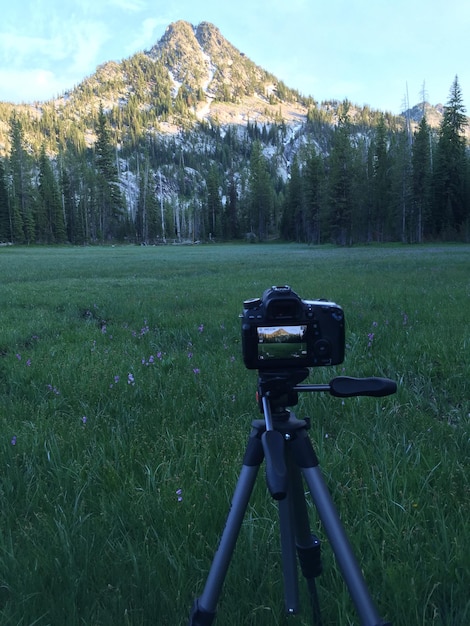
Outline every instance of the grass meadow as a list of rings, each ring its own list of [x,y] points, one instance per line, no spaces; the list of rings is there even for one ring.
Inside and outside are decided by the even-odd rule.
[[[312,418],[310,434],[327,483],[381,615],[397,626],[467,626],[470,622],[470,324],[470,247],[461,245],[339,248],[256,244],[179,247],[0,248],[0,624],[7,626],[178,626],[186,624],[194,597],[200,595],[227,514],[253,420],[260,417],[256,403],[257,372],[247,370],[242,362],[239,317],[243,300],[258,296],[273,284],[289,284],[302,298],[328,298],[343,306],[346,319],[346,358],[341,366],[315,369],[305,383],[327,382],[336,375],[384,376],[397,380],[398,392],[391,397],[338,399],[325,394],[302,394],[294,413]],[[277,506],[268,494],[262,469],[258,477],[221,596],[215,624],[226,626],[311,625],[307,594],[301,581],[302,613],[285,620]],[[324,571],[317,582],[325,626],[357,624],[357,617],[313,507],[309,505],[313,532],[321,538]]]

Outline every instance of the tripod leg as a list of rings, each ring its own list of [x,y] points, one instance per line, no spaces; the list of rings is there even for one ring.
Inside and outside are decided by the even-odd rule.
[[[297,574],[297,555],[298,555],[303,575],[307,580],[312,600],[316,623],[320,623],[318,602],[315,585],[315,577],[321,573],[320,542],[310,531],[307,508],[305,500],[301,473],[299,468],[293,461],[287,444],[285,457],[286,461],[289,487],[285,498],[279,501],[279,512],[285,604],[287,614],[298,614],[299,606],[298,579]]]
[[[294,530],[297,553],[302,573],[307,583],[310,596],[314,624],[321,626],[322,622],[319,602],[315,579],[322,573],[321,552],[320,540],[311,532],[301,472],[297,464],[293,461],[291,448],[287,445],[286,452],[286,458],[290,479],[289,483],[292,502],[292,510],[294,522]]]
[[[297,567],[294,522],[293,502],[291,493],[287,491],[286,497],[278,502],[279,512],[282,564],[284,584],[284,591],[286,614],[291,615],[298,613],[299,605]]]
[[[360,568],[353,552],[352,548],[330,494],[324,481],[316,456],[306,432],[301,432],[293,443],[295,447],[295,456],[308,487],[313,500],[351,596],[363,626],[391,626],[381,619],[371,598]]]
[[[215,618],[217,604],[238,536],[249,501],[256,479],[260,465],[264,457],[262,445],[257,433],[253,431],[246,450],[243,464],[233,496],[231,506],[222,535],[209,572],[203,592],[199,598],[194,601],[190,618],[189,626],[209,626]]]
[[[296,545],[303,574],[306,579],[318,577],[322,571],[320,552],[319,540],[311,533],[308,516],[301,473],[298,465],[293,462],[292,454],[288,454],[287,458],[289,470],[295,525],[295,531]],[[308,551],[314,551],[315,554],[308,555]],[[288,448],[289,453],[293,452]]]

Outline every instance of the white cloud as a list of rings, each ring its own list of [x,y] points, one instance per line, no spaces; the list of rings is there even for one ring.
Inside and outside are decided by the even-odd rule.
[[[69,18],[60,25],[51,23],[51,29],[47,36],[29,35],[22,33],[0,33],[0,100],[6,99],[16,101],[30,100],[34,92],[34,99],[40,100],[50,98],[66,89],[71,88],[95,70],[96,66],[105,59],[100,57],[101,52],[105,58],[104,47],[111,37],[109,27],[101,22],[85,20],[73,20]],[[8,97],[4,96],[2,86],[8,91]]]
[[[112,36],[108,28],[105,24],[98,22],[88,22],[84,21],[72,26],[65,35],[67,49],[67,53],[70,60],[70,64],[69,71],[75,74],[86,73],[93,71],[100,62],[100,52]]]
[[[31,56],[37,57],[37,55],[46,56],[55,60],[63,58],[66,54],[64,50],[62,37],[55,37],[49,38],[10,33],[0,33],[0,57],[5,61],[16,64],[20,63]]]
[[[68,87],[74,87],[73,83],[68,85],[63,84],[52,71],[41,69],[36,69],[19,71],[0,69],[0,85],[4,84],[8,84],[8,96],[7,100],[16,103],[27,102],[31,102],[31,93],[35,93],[35,99],[39,101],[47,100],[61,93]],[[0,100],[5,100],[1,95],[1,86],[0,89]]]
[[[94,56],[97,52],[111,36],[106,25],[98,22],[83,21],[64,21],[59,28],[52,28],[48,36],[27,35],[16,33],[0,33],[0,58],[18,64],[26,60],[30,62],[32,58],[37,61],[38,57],[51,61],[60,61],[72,56],[84,58],[82,63],[76,63],[79,67],[87,64],[87,60]]]

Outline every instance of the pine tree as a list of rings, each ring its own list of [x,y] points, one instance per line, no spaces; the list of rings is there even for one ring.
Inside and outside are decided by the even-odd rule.
[[[9,199],[5,176],[5,171],[2,158],[0,161],[0,242],[12,242],[12,221],[9,208]]]
[[[78,148],[69,141],[66,148],[59,153],[58,160],[58,177],[59,189],[66,228],[66,239],[74,244],[82,245],[87,242],[86,228],[87,220],[82,208],[86,205],[89,188],[87,181],[88,173],[91,169],[86,158],[86,152]]]
[[[352,239],[353,178],[353,149],[351,144],[350,131],[349,105],[346,101],[341,108],[337,127],[334,134],[329,163],[328,190],[328,204],[329,210],[328,223],[333,241],[340,245],[346,245],[351,243]]]
[[[305,206],[307,225],[306,239],[308,243],[320,244],[321,240],[321,230],[320,226],[321,220],[321,209],[323,201],[324,176],[325,178],[323,159],[317,154],[314,148],[306,159],[305,170],[304,184],[305,192]]]
[[[424,114],[419,125],[418,131],[415,133],[412,151],[412,213],[410,217],[410,237],[411,241],[421,243],[423,239],[425,226],[429,217],[431,194],[431,140],[430,129]]]
[[[147,154],[144,165],[140,172],[139,187],[139,194],[137,204],[135,220],[135,228],[137,240],[145,243],[152,242],[163,239],[161,209],[155,191],[155,183],[150,171],[148,158]]]
[[[388,148],[388,139],[384,116],[381,114],[377,128],[375,140],[372,150],[373,152],[372,175],[372,191],[373,199],[371,221],[370,227],[372,232],[372,239],[379,241],[384,241],[385,237],[385,229],[390,209],[391,178],[390,180],[391,163]]]
[[[433,226],[435,235],[452,235],[461,232],[465,223],[469,219],[470,211],[465,188],[467,167],[466,145],[464,130],[468,122],[465,113],[461,90],[456,76],[450,90],[449,100],[445,108],[440,128],[434,164],[433,181],[434,187]]]
[[[44,143],[41,150],[39,162],[38,189],[38,197],[34,208],[34,212],[36,236],[36,241],[39,243],[53,243],[52,230],[52,224],[51,222],[47,204],[48,185],[51,181],[47,181],[46,165],[47,157],[45,151]]]
[[[224,237],[229,240],[239,237],[238,205],[238,197],[236,180],[232,172],[230,178],[228,196],[228,201],[226,205],[225,218],[225,228]]]
[[[111,238],[119,232],[119,222],[124,219],[123,206],[123,200],[120,192],[118,172],[116,163],[115,150],[112,144],[110,131],[102,104],[100,103],[97,127],[97,140],[95,145],[96,165],[98,174],[96,195],[99,213],[99,229],[101,238],[106,239]]]
[[[14,113],[10,119],[10,131],[11,151],[10,155],[11,191],[11,196],[13,223],[12,231],[13,235],[13,241],[16,243],[29,243],[34,242],[35,236],[35,228],[32,208],[33,202],[33,194],[31,184],[31,162],[24,145],[24,136],[22,124]]]
[[[148,233],[149,241],[155,242],[159,240],[160,242],[163,237],[162,233],[161,212],[160,205],[156,195],[152,177],[149,177],[148,185],[147,204],[148,226]]]
[[[303,198],[302,180],[297,156],[295,156],[290,167],[289,178],[287,185],[282,219],[281,224],[281,233],[284,238],[297,241],[306,241],[307,222]]]
[[[253,145],[250,163],[249,188],[248,213],[248,225],[250,233],[256,233],[260,241],[265,240],[268,231],[268,227],[273,210],[273,189],[269,174],[267,162],[262,151],[262,145],[257,139]]]
[[[137,162],[137,172],[139,180],[139,191],[136,208],[134,221],[135,231],[137,241],[145,244],[148,243],[149,238],[148,209],[149,185],[149,163],[148,156],[147,154],[143,164],[141,164],[140,158]]]
[[[44,143],[41,150],[39,162],[39,172],[38,199],[36,205],[36,232],[37,240],[52,243],[62,243],[66,241],[66,234],[64,216],[58,186],[49,160],[46,154]]]
[[[78,244],[84,244],[84,239],[83,224],[79,217],[78,207],[74,195],[73,190],[72,179],[61,158],[60,165],[61,172],[60,175],[60,191],[63,204],[66,228],[66,237],[71,243]]]
[[[412,204],[411,149],[412,136],[407,128],[403,131],[396,131],[391,134],[390,145],[388,153],[390,188],[390,201],[386,211],[386,217],[384,225],[384,238],[388,240],[407,242],[411,239],[410,230],[410,216]]]
[[[220,194],[220,186],[219,175],[216,167],[214,165],[209,171],[206,183],[207,193],[207,212],[210,222],[210,237],[221,237],[223,232],[222,205]]]

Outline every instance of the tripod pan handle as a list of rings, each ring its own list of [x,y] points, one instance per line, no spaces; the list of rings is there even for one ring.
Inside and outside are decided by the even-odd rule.
[[[356,378],[343,376],[332,379],[329,384],[330,388],[330,394],[336,397],[367,396],[380,397],[392,394],[396,392],[397,388],[395,381],[385,378],[374,377],[366,378]]]

